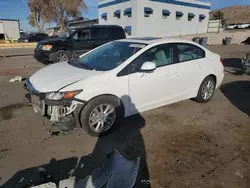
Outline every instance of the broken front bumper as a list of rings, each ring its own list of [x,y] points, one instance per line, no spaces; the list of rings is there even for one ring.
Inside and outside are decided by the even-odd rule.
[[[58,123],[61,121],[65,122],[68,118],[68,120],[72,120],[73,116],[73,113],[76,109],[78,105],[80,105],[84,104],[84,101],[77,101],[73,99],[71,100],[51,101],[49,101],[45,99],[46,93],[42,93],[36,90],[33,86],[29,80],[27,80],[25,84],[25,88],[26,88],[28,92],[26,95],[26,97],[32,105],[36,113],[40,113],[41,116],[44,116],[54,123]]]

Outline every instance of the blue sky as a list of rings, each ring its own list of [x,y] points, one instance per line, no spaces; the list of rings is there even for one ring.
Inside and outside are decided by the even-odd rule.
[[[0,0],[0,19],[19,19],[20,21],[21,28],[25,30],[25,31],[30,30],[28,31],[35,30],[28,24],[27,20],[27,16],[29,15],[29,10],[22,0]],[[233,5],[250,5],[250,0],[202,0],[200,1],[211,2],[212,4],[212,10],[219,8],[220,8]],[[83,12],[83,16],[91,18],[96,18],[98,13],[97,6],[97,2],[100,0],[85,0],[86,3],[88,7],[88,12],[84,13]]]

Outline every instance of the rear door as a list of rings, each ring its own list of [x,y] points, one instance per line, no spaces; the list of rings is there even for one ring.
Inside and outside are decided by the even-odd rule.
[[[85,28],[76,31],[72,38],[73,42],[73,51],[74,51],[79,55],[83,55],[81,54],[85,53],[94,48],[93,42],[91,38],[90,28]]]
[[[175,43],[174,46],[175,51],[174,49],[175,62],[177,66],[179,74],[179,80],[178,84],[182,87],[179,87],[177,92],[180,93],[187,98],[195,97],[197,94],[200,85],[203,79],[207,76],[206,73],[206,64],[207,62],[205,58],[205,51],[199,47],[195,45],[187,43]]]
[[[93,47],[95,48],[104,44],[110,41],[108,35],[108,28],[106,27],[92,27],[91,30],[91,38],[93,42]]]

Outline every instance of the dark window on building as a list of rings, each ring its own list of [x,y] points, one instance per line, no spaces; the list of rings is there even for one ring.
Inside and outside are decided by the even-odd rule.
[[[124,16],[126,16],[131,17],[132,15],[132,8],[126,8],[124,11]]]
[[[116,10],[114,13],[114,17],[120,18],[121,16],[121,10]]]
[[[182,12],[178,11],[176,13],[176,20],[181,20],[181,18],[184,14]]]
[[[144,7],[144,17],[150,17],[150,14],[153,14],[153,9],[149,7]]]

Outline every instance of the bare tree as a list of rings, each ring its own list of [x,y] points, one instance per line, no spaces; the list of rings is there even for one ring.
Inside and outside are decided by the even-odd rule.
[[[49,0],[29,0],[29,2],[27,3],[30,10],[30,15],[28,16],[29,24],[36,28],[39,32],[44,32],[44,29],[45,23],[51,22],[53,20],[54,16],[52,12],[51,8],[49,5]]]
[[[48,23],[53,21],[57,23],[60,27],[62,31],[64,31],[66,27],[66,22],[71,18],[76,18],[81,16],[81,12],[83,11],[87,11],[87,7],[83,0],[28,0],[27,4],[30,10],[30,14],[28,18],[29,22],[29,24],[35,27],[38,31],[43,32],[44,30],[45,23]]]
[[[54,19],[58,24],[60,26],[61,30],[65,30],[66,26],[66,22],[71,18],[76,18],[81,16],[81,11],[87,11],[87,7],[85,3],[81,0],[49,0],[50,6],[51,7],[53,8]]]

